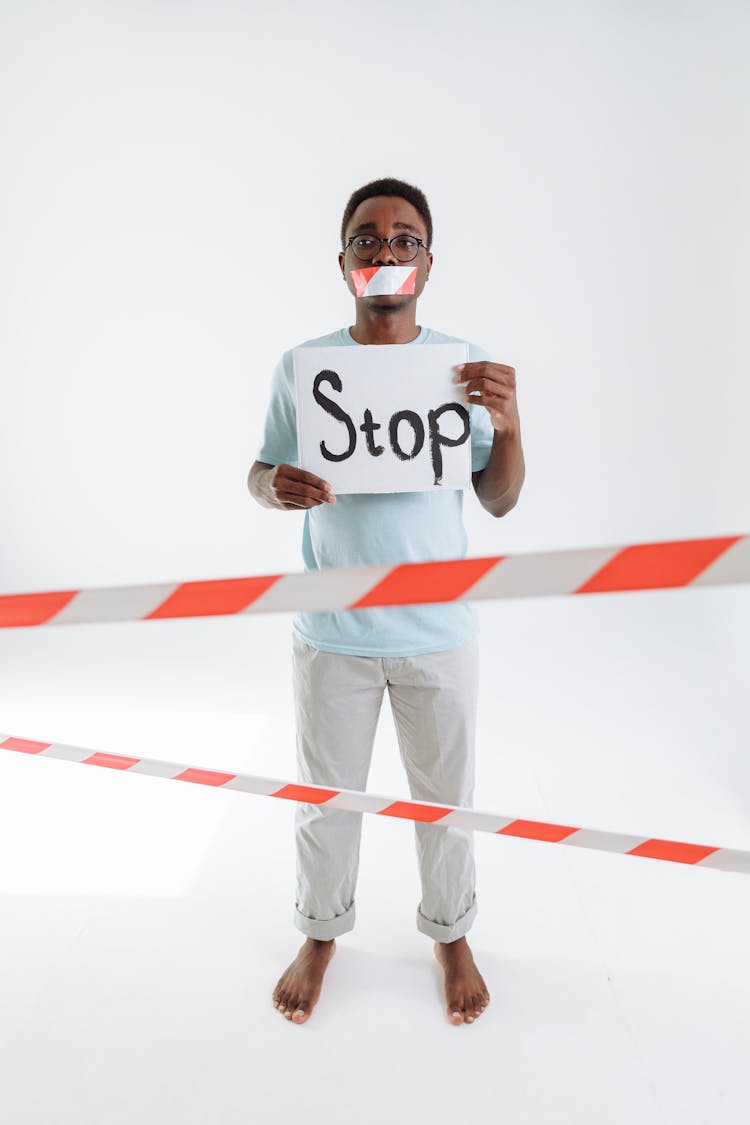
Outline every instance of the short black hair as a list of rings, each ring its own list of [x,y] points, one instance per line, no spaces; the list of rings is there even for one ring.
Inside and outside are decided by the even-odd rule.
[[[357,189],[351,196],[345,208],[341,228],[341,237],[342,249],[345,245],[346,228],[357,207],[367,199],[377,196],[393,196],[405,199],[416,209],[424,221],[427,233],[427,249],[431,246],[433,233],[431,212],[424,193],[417,187],[395,178],[382,178],[371,182]]]

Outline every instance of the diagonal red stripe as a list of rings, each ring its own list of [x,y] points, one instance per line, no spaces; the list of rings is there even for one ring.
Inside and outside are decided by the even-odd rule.
[[[237,613],[246,608],[277,581],[279,575],[231,579],[213,580],[183,583],[158,607],[143,618],[151,619],[221,615]]]
[[[68,604],[80,591],[69,591],[0,596],[0,627],[16,627],[40,625],[46,623]]]
[[[742,536],[735,537],[667,542],[632,546],[623,549],[573,593],[584,593],[677,587],[686,585],[692,581]]]
[[[515,820],[498,831],[497,834],[501,834],[549,842],[559,842],[578,831],[579,828],[526,820]]]
[[[626,854],[689,864],[694,864],[717,851],[717,848],[658,839],[650,839],[631,850]]]
[[[36,754],[50,747],[52,744],[34,741],[13,737],[9,737],[0,744],[0,748],[32,754]]]
[[[388,605],[402,605],[451,601],[459,598],[465,593],[499,561],[503,556],[419,563],[402,564],[396,567],[370,591],[348,608],[352,609]]]
[[[268,795],[276,797],[315,804],[322,804],[339,794],[339,790],[315,788],[296,784],[289,784]]]
[[[420,822],[431,823],[441,819],[454,810],[450,808],[441,808],[418,803],[397,801],[379,811],[376,815],[383,815],[402,818]]]
[[[407,295],[415,293],[415,288],[417,272],[416,266],[406,277],[406,279],[402,284],[397,291],[397,295]]]
[[[91,757],[84,759],[82,764],[87,764],[116,769],[127,769],[138,763],[141,760],[129,757],[101,752],[96,752]]]
[[[237,775],[195,768],[188,768],[181,773],[175,776],[174,780],[180,780],[210,786],[221,786],[233,779]]]
[[[363,297],[370,280],[379,269],[381,267],[368,267],[351,271],[351,275],[355,289],[355,293],[357,297]]]

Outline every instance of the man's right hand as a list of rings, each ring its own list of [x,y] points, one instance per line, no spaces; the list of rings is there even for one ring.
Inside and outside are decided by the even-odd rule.
[[[248,483],[251,492],[261,505],[281,510],[303,510],[326,503],[336,503],[336,498],[328,482],[309,472],[287,464],[271,466],[256,461],[249,474]]]

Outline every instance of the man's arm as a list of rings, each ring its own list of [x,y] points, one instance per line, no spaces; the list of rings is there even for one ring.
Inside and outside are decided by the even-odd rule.
[[[464,384],[467,402],[485,406],[491,418],[494,434],[489,461],[485,468],[472,474],[473,486],[482,506],[495,517],[502,517],[516,505],[525,477],[525,465],[521,440],[520,423],[516,398],[516,384],[515,369],[504,365],[481,361],[461,365],[456,381]]]
[[[313,474],[287,464],[274,466],[260,461],[255,461],[248,474],[248,487],[252,496],[264,507],[280,510],[302,510],[326,503],[335,503],[336,499],[330,484]]]
[[[520,431],[502,436],[496,431],[494,437],[489,461],[485,469],[472,473],[472,480],[475,491],[483,507],[495,517],[502,517],[516,505],[522,487],[525,475],[525,465],[520,435]]]

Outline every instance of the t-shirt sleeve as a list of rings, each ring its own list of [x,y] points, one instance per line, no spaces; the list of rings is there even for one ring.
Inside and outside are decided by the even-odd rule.
[[[472,473],[483,470],[488,463],[494,437],[494,432],[488,411],[483,405],[470,405],[471,447]],[[490,356],[485,350],[473,344],[469,344],[469,362],[490,361]]]
[[[289,464],[298,467],[298,451],[296,405],[293,382],[292,352],[286,352],[276,366],[272,377],[270,395],[264,426],[263,438],[256,460],[269,464]]]

